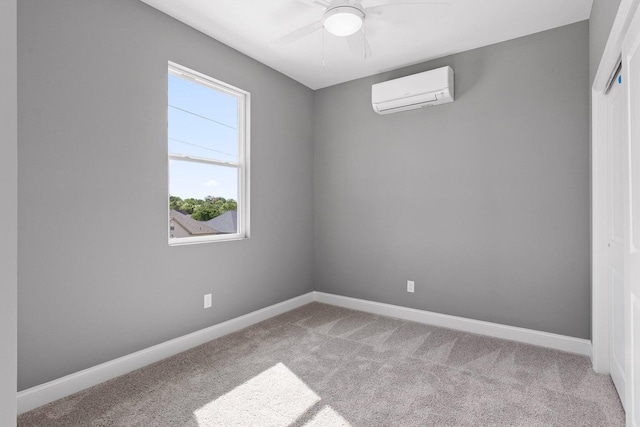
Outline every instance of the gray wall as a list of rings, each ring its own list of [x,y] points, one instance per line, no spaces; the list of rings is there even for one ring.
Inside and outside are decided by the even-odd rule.
[[[312,290],[313,251],[312,178],[312,127],[313,91],[135,0],[60,0],[56,1],[24,0],[18,4],[19,174],[19,389],[25,389],[296,296]],[[168,59],[252,92],[251,239],[243,241],[173,247],[167,245],[166,75]],[[213,292],[214,309],[202,310],[203,294]]]
[[[0,224],[2,224],[2,239],[0,239],[0,270],[2,274],[2,282],[0,286],[0,426],[15,426],[16,406],[16,381],[17,311],[17,84],[17,36],[16,0],[0,1],[0,52],[2,52],[3,63],[0,72],[0,192],[4,202],[0,214]]]
[[[314,183],[315,223],[315,290],[589,339],[590,329],[589,242],[588,25],[586,21],[317,91],[315,99]],[[379,117],[371,110],[371,84],[447,65],[454,67],[457,100],[450,104]],[[416,294],[406,293],[406,280],[416,280]]]
[[[23,0],[18,9],[19,169],[19,386],[21,390],[118,357],[312,290],[315,278],[317,290],[581,337],[589,336],[587,87],[589,82],[587,26],[585,22],[313,92],[303,86],[135,0],[61,0],[54,2]],[[252,92],[252,238],[246,241],[173,247],[166,243],[166,61],[174,61]],[[383,117],[373,114],[370,103],[370,84],[445,65],[456,69],[456,103]],[[10,234],[3,242],[3,270],[16,246]],[[214,309],[202,310],[202,295],[214,294]],[[3,96],[3,120],[16,105]],[[2,177],[10,201],[16,180]],[[407,279],[416,280],[416,294],[405,293]],[[1,173],[16,175],[11,160]],[[2,212],[10,223],[16,223],[11,209]]]
[[[589,82],[591,87],[601,59],[610,32],[621,0],[593,0],[593,2],[589,24]]]

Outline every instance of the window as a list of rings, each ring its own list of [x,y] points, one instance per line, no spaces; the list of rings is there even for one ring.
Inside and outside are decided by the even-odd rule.
[[[168,219],[167,224],[170,245],[241,239],[249,236],[249,205],[249,93],[173,63],[168,63],[168,153],[169,175]]]

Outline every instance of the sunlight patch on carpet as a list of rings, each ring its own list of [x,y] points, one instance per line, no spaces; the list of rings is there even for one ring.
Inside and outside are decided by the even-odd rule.
[[[225,426],[229,427],[238,426],[284,427],[291,424],[315,404],[320,401],[320,397],[282,363],[278,363],[222,396],[198,409],[194,413],[200,427],[211,426]]]

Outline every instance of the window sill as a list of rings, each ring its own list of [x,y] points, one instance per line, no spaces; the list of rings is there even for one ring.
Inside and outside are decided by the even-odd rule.
[[[245,240],[249,238],[249,236],[242,234],[230,234],[226,235],[208,236],[199,237],[195,237],[173,238],[168,240],[169,246],[181,246],[197,244],[210,243],[225,242],[234,241]]]

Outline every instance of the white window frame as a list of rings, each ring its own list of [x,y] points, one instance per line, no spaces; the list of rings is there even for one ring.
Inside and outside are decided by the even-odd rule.
[[[249,194],[250,172],[249,164],[250,132],[250,93],[218,80],[170,61],[168,61],[168,74],[188,80],[237,98],[238,102],[238,162],[231,162],[173,153],[169,152],[167,139],[167,204],[169,199],[170,179],[170,160],[181,161],[206,164],[225,167],[232,167],[238,170],[237,228],[237,233],[175,238],[171,238],[169,209],[167,209],[167,237],[170,246],[176,246],[200,243],[240,240],[249,238],[249,223],[250,201]],[[166,119],[168,126],[168,111]]]

